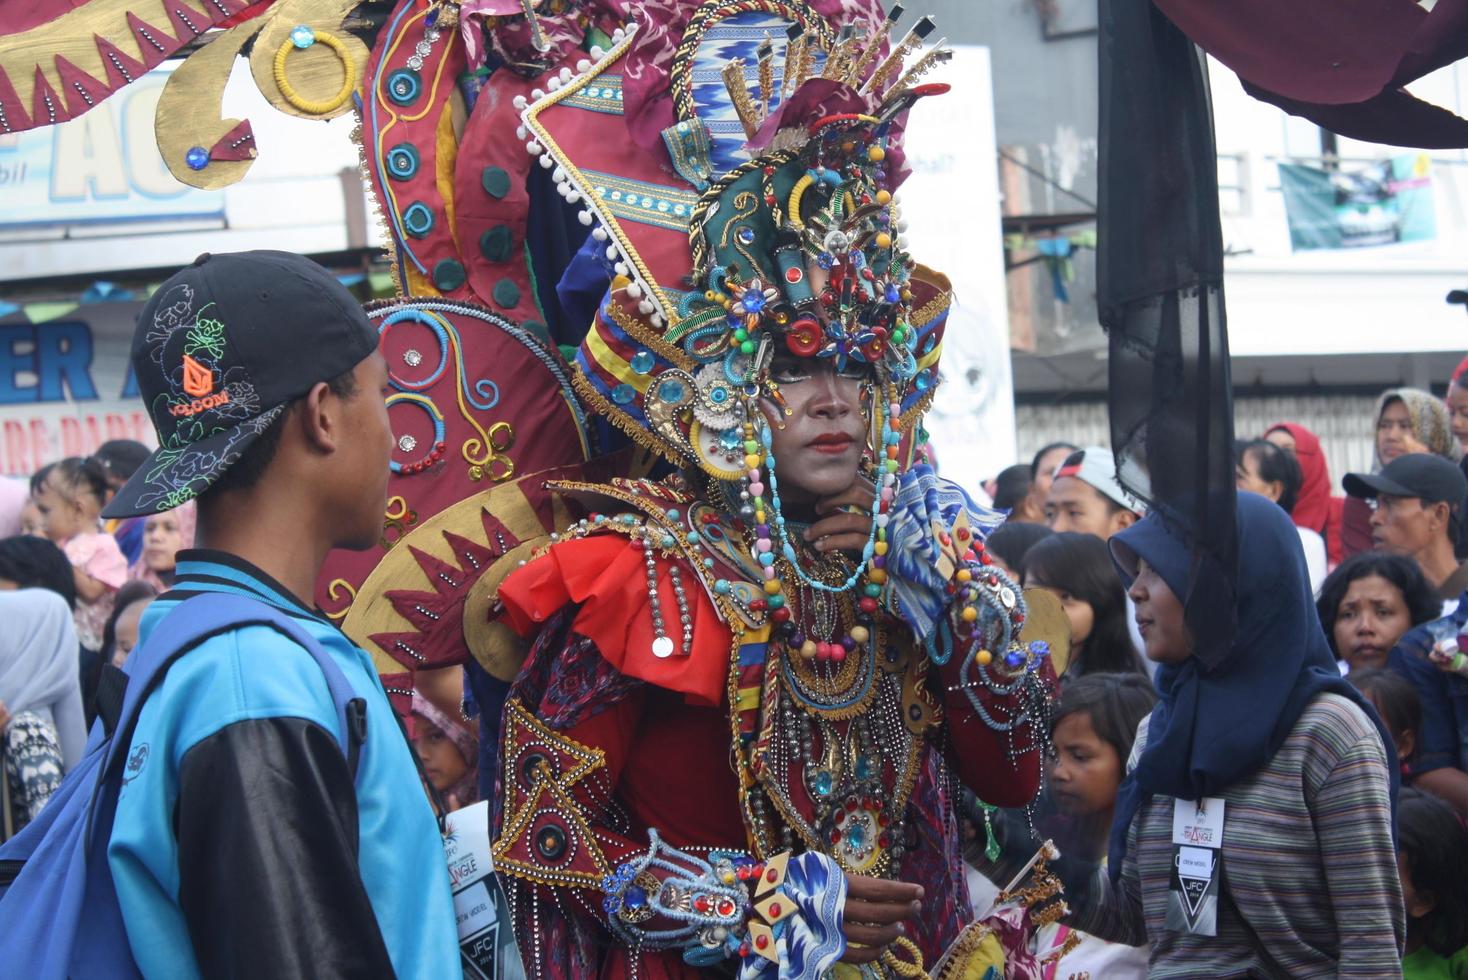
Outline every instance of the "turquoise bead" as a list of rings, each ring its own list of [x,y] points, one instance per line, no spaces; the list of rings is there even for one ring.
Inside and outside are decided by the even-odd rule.
[[[691,531],[687,533],[688,542],[697,544],[701,541],[701,537],[697,531]]]
[[[672,535],[664,535],[661,539],[661,546],[666,549],[672,548],[676,543],[676,538]]]
[[[772,553],[766,552],[758,555],[758,560],[761,565],[767,567],[774,564],[775,557]]]
[[[869,583],[864,586],[865,595],[875,598],[880,596],[882,590],[880,585],[873,583]]]
[[[665,512],[668,519],[675,521],[680,518],[680,512],[676,509],[669,509]]]
[[[767,603],[770,609],[777,609],[785,605],[785,598],[781,593],[767,596]]]
[[[729,594],[731,587],[728,581],[723,579],[715,580],[714,587],[714,591],[720,595],[725,595]]]

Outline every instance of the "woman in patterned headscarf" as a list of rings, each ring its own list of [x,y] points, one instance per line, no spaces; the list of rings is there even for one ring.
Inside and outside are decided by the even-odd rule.
[[[1378,470],[1395,458],[1410,453],[1432,453],[1457,462],[1463,454],[1452,434],[1450,416],[1444,402],[1425,390],[1404,387],[1389,389],[1379,397],[1376,414],[1375,437],[1376,466]],[[1366,501],[1348,496],[1344,502],[1341,533],[1343,558],[1371,549],[1370,510]]]

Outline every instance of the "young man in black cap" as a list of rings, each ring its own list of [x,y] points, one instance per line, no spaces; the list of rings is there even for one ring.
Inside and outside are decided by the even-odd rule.
[[[337,738],[339,722],[321,670],[306,650],[275,629],[254,625],[215,635],[176,662],[140,712],[108,853],[132,953],[145,976],[446,977],[460,973],[454,917],[441,843],[415,764],[368,656],[309,606],[315,580],[329,549],[368,547],[379,538],[392,440],[383,397],[389,379],[375,331],[350,294],[326,270],[299,256],[276,252],[203,255],[160,287],[142,311],[131,352],[134,370],[161,445],[106,507],[106,517],[155,513],[198,499],[198,549],[180,552],[174,589],[150,606],[141,625],[141,643],[186,597],[207,591],[242,595],[284,612],[324,648],[366,706],[366,734],[354,780]]]
[[[1414,559],[1445,604],[1444,615],[1452,611],[1468,583],[1468,564],[1460,564],[1455,556],[1455,546],[1462,532],[1463,509],[1468,493],[1468,480],[1456,464],[1433,454],[1415,453],[1398,456],[1375,474],[1347,474],[1342,482],[1349,495],[1375,502],[1370,524],[1374,545],[1380,550]]]

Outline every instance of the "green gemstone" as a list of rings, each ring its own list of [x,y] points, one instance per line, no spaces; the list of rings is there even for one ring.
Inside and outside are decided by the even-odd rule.
[[[756,347],[755,342],[747,340],[740,344],[740,352],[746,355],[751,355],[755,353]]]
[[[507,225],[500,224],[492,227],[486,231],[480,236],[479,245],[481,253],[486,260],[493,262],[504,262],[510,257],[513,246],[513,238],[511,230]]]
[[[741,343],[748,340],[748,332],[743,328],[739,328],[734,331],[734,340]]]
[[[510,177],[504,169],[496,166],[490,166],[483,169],[481,177],[482,186],[486,193],[497,199],[504,198],[510,189]]]
[[[454,259],[445,259],[438,262],[433,268],[433,280],[436,287],[445,292],[453,291],[464,284],[466,276],[463,265]]]
[[[492,298],[496,304],[505,309],[511,309],[519,303],[521,294],[519,286],[509,278],[503,278],[496,283],[492,290]]]

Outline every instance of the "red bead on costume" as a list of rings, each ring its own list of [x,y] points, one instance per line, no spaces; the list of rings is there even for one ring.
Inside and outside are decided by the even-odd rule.
[[[761,934],[755,938],[755,945],[757,949],[762,950],[767,949],[769,942],[769,936],[766,934]]]
[[[860,598],[858,605],[861,611],[868,614],[874,614],[878,608],[878,604],[876,599],[868,596]]]

